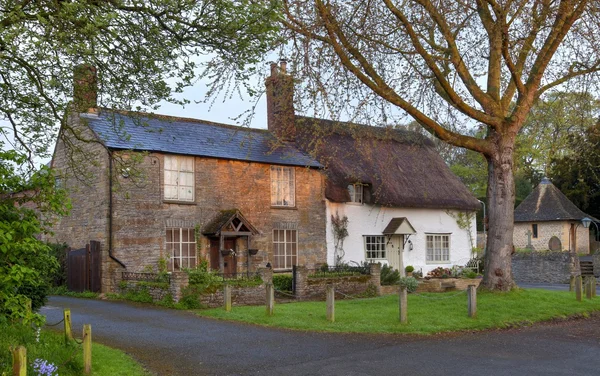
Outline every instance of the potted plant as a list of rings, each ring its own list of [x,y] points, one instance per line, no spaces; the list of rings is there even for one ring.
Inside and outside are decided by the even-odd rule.
[[[235,251],[234,253],[233,249],[221,249],[220,251],[222,255],[223,256],[227,256],[231,254],[235,255]]]
[[[411,265],[409,265],[405,267],[406,276],[409,277],[411,277],[413,273],[414,269],[415,268]]]
[[[260,250],[256,249],[248,249],[248,251],[251,256],[255,256],[258,252]]]

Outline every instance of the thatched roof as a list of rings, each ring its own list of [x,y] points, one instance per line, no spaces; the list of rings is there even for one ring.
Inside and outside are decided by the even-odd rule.
[[[435,149],[432,141],[417,133],[399,129],[375,127],[303,117],[296,117],[297,144],[306,152],[317,159],[326,168],[327,182],[325,195],[332,202],[350,202],[347,186],[354,183],[366,184],[365,202],[383,206],[472,210],[477,210],[481,207],[478,201],[458,178],[453,174]]]
[[[573,204],[557,187],[553,185],[549,179],[543,178],[541,182],[521,203],[515,210],[514,217],[515,222],[561,221],[568,220],[579,221],[586,217],[591,217],[582,211]]]

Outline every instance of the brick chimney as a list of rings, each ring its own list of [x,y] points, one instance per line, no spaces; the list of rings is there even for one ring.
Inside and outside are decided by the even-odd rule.
[[[295,141],[296,134],[295,123],[294,100],[293,95],[294,87],[292,77],[286,73],[286,67],[287,61],[281,60],[279,66],[275,63],[271,63],[271,74],[266,80],[268,129],[278,137],[281,141]]]
[[[94,66],[87,64],[76,65],[74,69],[73,77],[74,83],[73,102],[76,111],[81,113],[84,112],[95,111],[97,106],[97,80],[96,69]]]

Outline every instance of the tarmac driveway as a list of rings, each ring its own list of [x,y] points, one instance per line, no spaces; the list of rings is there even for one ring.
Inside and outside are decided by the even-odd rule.
[[[81,333],[83,323],[92,323],[93,340],[126,351],[157,375],[440,375],[600,375],[600,316],[579,320],[541,325],[529,328],[473,333],[466,333],[425,337],[388,335],[324,334],[273,329],[200,318],[191,313],[129,303],[59,297],[52,297],[41,312],[46,315],[50,324],[60,321],[63,307],[71,308],[74,333]]]

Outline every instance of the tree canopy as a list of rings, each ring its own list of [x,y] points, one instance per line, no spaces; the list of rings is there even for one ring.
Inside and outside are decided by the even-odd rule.
[[[407,114],[436,137],[453,145],[483,154],[488,166],[487,192],[490,226],[485,264],[486,273],[480,288],[507,290],[514,286],[511,268],[515,183],[513,171],[517,136],[536,101],[567,84],[572,91],[596,90],[600,68],[600,3],[589,0],[410,0],[354,1],[316,0],[310,1],[284,0],[284,23],[293,41],[291,55],[296,62],[298,73],[309,79],[304,89],[313,96],[313,103],[323,102],[329,111],[343,104],[361,111],[373,104],[367,118],[380,114],[379,119],[385,120],[396,114]],[[479,137],[464,132],[470,125],[483,126],[484,131]]]
[[[176,101],[173,95],[202,76],[210,81],[209,91],[232,88],[228,86],[230,78],[241,79],[252,73],[254,66],[272,46],[277,37],[277,2],[252,0],[48,0],[39,1],[0,0],[0,120],[4,120],[1,130],[12,147],[22,150],[31,159],[36,156],[48,156],[60,125],[67,126],[64,117],[67,105],[73,96],[73,72],[75,67],[84,63],[97,68],[101,96],[98,104],[110,108],[152,110],[159,101]]]

